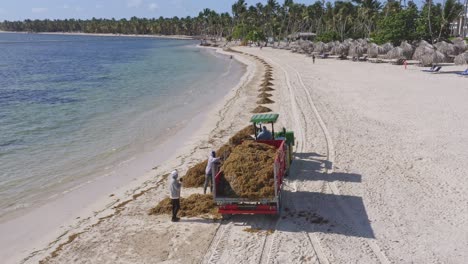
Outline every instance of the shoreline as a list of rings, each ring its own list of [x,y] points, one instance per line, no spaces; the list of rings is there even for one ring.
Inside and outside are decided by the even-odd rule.
[[[0,31],[0,35],[2,33],[27,34],[50,35],[74,36],[85,36],[108,37],[126,37],[149,38],[171,39],[186,40],[196,40],[199,38],[185,35],[152,35],[130,34],[125,34],[103,33],[93,33],[71,32],[36,32],[30,33],[32,32],[14,31]]]
[[[162,164],[174,164],[179,162],[181,155],[189,153],[189,148],[194,148],[201,147],[198,141],[200,137],[206,137],[219,120],[211,120],[218,116],[210,117],[213,113],[217,113],[222,107],[224,103],[235,90],[243,84],[251,72],[244,60],[237,61],[245,66],[245,71],[240,80],[233,85],[232,89],[222,96],[218,103],[209,104],[208,108],[197,114],[182,128],[178,129],[172,139],[168,140],[157,146],[153,153],[146,158],[151,160],[152,164],[158,165],[151,170],[143,172],[134,176],[129,172],[132,176],[132,180],[113,192],[108,198],[108,193],[101,193],[100,199],[91,203],[74,214],[76,218],[67,220],[62,224],[60,228],[54,228],[53,231],[41,235],[39,241],[31,241],[26,237],[35,235],[28,233],[24,233],[24,243],[18,244],[14,253],[1,257],[8,262],[17,262],[27,256],[35,259],[36,254],[42,250],[48,250],[51,246],[46,246],[52,241],[52,247],[57,245],[71,230],[84,229],[97,223],[104,214],[107,217],[117,211],[122,200],[127,200],[147,187],[157,183],[169,168],[167,168]],[[54,202],[42,206],[35,212],[45,209],[40,213],[44,219],[48,217],[53,219],[53,215],[47,215],[49,210],[54,206]],[[77,193],[72,197],[78,197],[80,193],[86,197],[86,187],[77,189],[72,191]],[[22,221],[11,220],[5,223],[17,222],[13,225],[20,225],[24,221],[28,221],[30,214],[25,214]],[[213,51],[217,57],[218,53],[226,56],[227,54],[220,49]],[[14,248],[11,241],[2,246],[9,248]],[[8,236],[13,234],[5,234],[4,238],[9,241]],[[98,179],[96,181],[107,181],[110,179]],[[7,226],[3,223],[1,227],[4,230]],[[73,203],[73,200],[68,199],[68,203]],[[47,227],[41,226],[40,231]],[[184,169],[180,170],[182,176]],[[28,240],[29,244],[25,245]],[[184,164],[183,160],[180,164]]]
[[[467,201],[468,186],[463,184],[468,168],[463,162],[467,156],[468,114],[466,79],[448,71],[444,74],[430,74],[413,65],[407,67],[390,65],[319,59],[315,63],[304,55],[268,48],[237,47],[233,49],[247,54],[229,54],[251,62],[255,69],[249,79],[252,87],[234,89],[219,105],[219,110],[201,126],[204,133],[181,151],[174,166],[189,166],[205,158],[210,146],[217,146],[246,121],[244,112],[254,105],[262,71],[261,63],[252,57],[259,57],[272,67],[273,98],[276,102],[267,106],[280,114],[279,125],[295,132],[294,162],[283,186],[282,201],[285,209],[277,220],[262,216],[234,216],[231,220],[219,222],[201,218],[183,218],[177,223],[172,223],[168,215],[149,216],[147,212],[167,196],[165,175],[171,167],[171,163],[157,169],[158,179],[149,182],[144,190],[135,192],[131,201],[121,201],[109,215],[101,214],[97,222],[88,229],[76,229],[66,234],[48,250],[40,252],[42,257],[56,252],[56,257],[46,259],[48,263],[72,263],[83,259],[95,263],[293,263],[309,262],[332,263],[385,263],[404,262],[435,263],[439,262],[462,263],[468,256],[464,247],[466,243]],[[202,192],[201,188],[182,189],[182,197]],[[466,66],[453,66],[453,71]],[[259,232],[248,232],[249,227]]]

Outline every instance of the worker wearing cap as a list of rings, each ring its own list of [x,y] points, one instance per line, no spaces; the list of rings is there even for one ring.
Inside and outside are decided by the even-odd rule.
[[[206,190],[208,186],[209,183],[210,185],[210,192],[212,192],[212,184],[213,186],[212,177],[213,177],[212,172],[213,165],[219,163],[220,159],[215,157],[216,155],[215,151],[211,151],[210,156],[209,154],[207,165],[205,171],[204,193],[205,194],[206,194]]]
[[[263,125],[262,130],[257,136],[257,140],[270,140],[272,139],[272,135],[270,131],[269,132],[265,125],[264,127]]]
[[[180,201],[181,183],[182,179],[178,180],[178,172],[179,171],[175,170],[171,172],[169,180],[169,188],[170,196],[172,207],[172,222],[176,222],[180,220],[181,219],[177,217],[177,214],[180,208]]]

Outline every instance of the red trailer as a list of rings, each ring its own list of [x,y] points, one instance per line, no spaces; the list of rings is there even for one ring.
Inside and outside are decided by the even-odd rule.
[[[275,195],[274,197],[269,197],[256,199],[238,198],[225,197],[223,194],[222,182],[221,178],[223,171],[212,174],[215,175],[213,190],[214,199],[218,207],[219,213],[225,216],[236,214],[268,214],[272,215],[279,214],[281,206],[281,195],[283,180],[289,166],[288,161],[291,160],[289,156],[290,154],[289,147],[285,139],[279,140],[257,140],[257,142],[267,144],[273,146],[277,149],[273,166]]]

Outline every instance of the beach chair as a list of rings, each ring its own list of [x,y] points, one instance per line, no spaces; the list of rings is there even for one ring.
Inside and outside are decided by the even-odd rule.
[[[346,55],[342,54],[338,56],[337,59],[342,60],[347,60],[348,59]]]
[[[368,60],[368,56],[367,55],[363,57],[362,58],[358,57],[358,61],[367,61]]]
[[[329,54],[327,53],[323,53],[325,54],[320,54],[319,57],[323,59],[324,59],[328,58]]]
[[[465,71],[458,73],[456,74],[463,76],[468,76],[468,67]]]
[[[406,60],[405,58],[400,58],[398,59],[391,64],[395,65],[403,65]]]
[[[432,67],[428,70],[421,70],[424,72],[435,73],[439,72],[442,67],[443,66],[434,66]]]

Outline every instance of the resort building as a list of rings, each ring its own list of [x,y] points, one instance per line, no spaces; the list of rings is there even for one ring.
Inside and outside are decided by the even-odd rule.
[[[460,15],[457,20],[450,23],[451,35],[454,36],[459,36],[468,37],[468,0],[465,0],[463,11]]]

